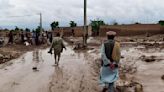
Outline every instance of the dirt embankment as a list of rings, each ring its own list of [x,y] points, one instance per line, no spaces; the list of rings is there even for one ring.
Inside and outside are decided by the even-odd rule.
[[[35,49],[43,49],[49,46],[45,45],[35,46],[30,45],[32,46],[28,46],[22,45],[14,44],[12,45],[7,45],[3,47],[0,48],[0,64],[4,63],[10,60],[17,58],[24,53],[28,51],[33,51]]]

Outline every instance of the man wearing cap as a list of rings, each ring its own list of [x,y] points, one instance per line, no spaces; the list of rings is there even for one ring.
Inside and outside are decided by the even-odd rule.
[[[110,31],[106,33],[107,35],[107,39],[109,39],[102,44],[100,53],[101,53],[102,64],[100,73],[100,84],[104,85],[103,86],[103,88],[102,92],[106,92],[106,90],[110,90],[107,92],[114,92],[114,83],[118,78],[119,77],[118,72],[119,72],[118,69],[118,65],[120,58],[120,47],[119,43],[114,40],[114,38],[116,34],[116,32],[112,31]]]

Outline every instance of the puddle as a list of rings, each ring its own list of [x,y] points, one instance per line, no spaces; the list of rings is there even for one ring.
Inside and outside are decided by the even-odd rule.
[[[0,76],[1,74],[0,81],[0,92],[79,92],[77,91],[84,92],[98,92],[97,81],[97,76],[92,76],[88,62],[87,58],[89,58],[87,54],[84,54],[84,52],[75,52],[70,48],[72,47],[67,47],[67,50],[62,53],[61,59],[58,67],[53,66],[54,64],[54,59],[53,55],[47,53],[48,49],[44,50],[36,50],[32,52],[29,52],[23,55],[19,58],[8,62],[8,63],[12,62],[12,64],[8,65],[6,65],[7,63],[1,65],[0,68]],[[37,66],[37,72],[32,69]]]
[[[161,76],[162,76],[164,72],[163,73],[164,69],[164,52],[163,50],[159,50],[159,48],[154,48],[144,49],[144,47],[140,46],[136,47],[132,47],[129,49],[128,50],[123,48],[122,53],[124,57],[125,58],[123,58],[121,63],[128,62],[128,61],[131,62],[136,62],[137,68],[137,72],[133,75],[135,76],[135,80],[142,84],[143,86],[144,92],[164,92],[164,81],[162,81]],[[143,61],[140,57],[142,57],[143,56],[147,57],[151,57],[153,56],[155,60],[154,62],[147,62]],[[156,62],[157,61],[159,62]]]

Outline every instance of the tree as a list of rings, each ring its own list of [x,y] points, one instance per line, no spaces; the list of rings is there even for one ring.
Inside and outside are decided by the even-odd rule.
[[[25,29],[26,32],[30,32],[30,29],[28,28]]]
[[[40,33],[41,29],[40,31],[41,27],[39,26],[38,26],[35,31],[38,33]]]
[[[159,23],[161,26],[164,26],[164,21],[162,20],[160,20]]]
[[[54,30],[54,29],[59,27],[59,22],[57,21],[55,21],[50,24],[52,30]]]
[[[118,25],[118,22],[116,20],[112,20],[111,23],[111,25]]]
[[[9,31],[9,29],[5,28],[4,31]]]
[[[134,23],[136,24],[140,24],[142,23],[136,22]]]
[[[116,22],[112,25],[118,25],[118,23]]]
[[[19,31],[20,30],[16,25],[15,27],[15,31]]]
[[[102,20],[101,20],[97,19],[99,20],[94,20],[92,21],[91,19],[91,21],[92,31],[95,33],[97,34],[95,35],[99,35],[99,30],[101,25],[105,25],[104,21]]]
[[[161,26],[161,28],[159,29],[164,30],[164,20],[160,20],[159,23]]]
[[[19,31],[24,31],[24,29],[19,29]]]
[[[77,25],[78,24],[73,21],[70,21],[69,25],[70,23],[70,27],[76,27]]]

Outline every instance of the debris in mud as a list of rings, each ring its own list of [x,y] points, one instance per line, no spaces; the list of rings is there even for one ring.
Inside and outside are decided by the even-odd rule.
[[[140,84],[136,84],[135,88],[135,92],[143,92],[143,86]]]
[[[81,43],[76,43],[73,49],[74,50],[93,50],[95,48],[89,48],[86,46],[85,46]]]
[[[121,56],[121,58],[126,58],[123,56]]]
[[[154,62],[156,60],[153,58],[148,58],[143,61],[147,62]]]
[[[132,39],[128,40],[131,42],[135,42],[136,41]]]
[[[132,74],[134,73],[137,72],[137,67],[135,63],[137,62],[133,62],[131,63],[127,63],[121,64],[119,70],[122,74],[127,74],[125,73]]]
[[[82,44],[78,42],[77,44],[76,42],[74,49],[73,47],[74,50],[78,50],[84,47],[83,46]]]
[[[139,58],[143,61],[148,62],[152,62],[156,61],[156,58],[155,60],[156,56],[150,56],[148,57],[144,55],[143,55]]]
[[[153,43],[142,43],[142,45],[145,45],[145,48],[153,48],[161,46],[160,45],[160,43],[155,42]]]
[[[124,80],[123,82],[123,79],[121,85],[119,84],[120,85],[116,85],[116,88],[117,92],[143,92],[143,85],[137,82],[131,81],[128,82]]]
[[[17,85],[19,85],[19,83],[15,82],[14,83],[13,81],[12,86]]]
[[[31,68],[35,71],[39,71],[37,67],[35,67]]]
[[[1,54],[0,55],[0,59],[3,59],[4,56]]]
[[[162,75],[161,79],[164,80],[164,75]]]

